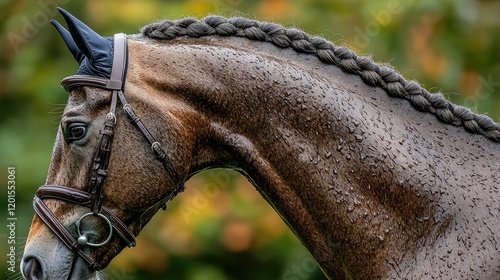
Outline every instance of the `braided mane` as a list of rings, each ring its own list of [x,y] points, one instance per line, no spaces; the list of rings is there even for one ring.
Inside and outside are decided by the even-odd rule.
[[[496,142],[500,142],[500,125],[487,116],[476,114],[464,107],[453,104],[444,98],[441,93],[431,94],[416,82],[407,80],[390,67],[380,65],[374,62],[370,57],[358,56],[352,51],[342,46],[336,46],[323,38],[310,36],[304,32],[296,29],[288,29],[273,23],[266,23],[239,17],[228,19],[218,16],[210,16],[199,20],[191,18],[186,18],[176,21],[166,20],[150,24],[142,28],[141,32],[144,37],[159,40],[170,40],[183,36],[198,38],[211,35],[245,37],[251,40],[269,42],[281,48],[290,48],[299,53],[304,53],[317,56],[324,63],[335,65],[345,72],[357,75],[368,85],[382,88],[391,96],[408,100],[415,109],[433,114],[442,122],[456,126],[462,126],[469,132],[482,135]]]

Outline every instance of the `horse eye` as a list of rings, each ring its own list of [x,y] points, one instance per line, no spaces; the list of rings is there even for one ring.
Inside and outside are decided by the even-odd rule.
[[[87,125],[83,123],[72,123],[67,127],[65,137],[66,142],[69,143],[83,139],[86,135],[87,131]]]

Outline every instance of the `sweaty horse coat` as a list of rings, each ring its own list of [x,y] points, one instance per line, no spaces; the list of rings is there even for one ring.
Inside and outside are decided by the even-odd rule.
[[[234,168],[246,176],[281,216],[315,258],[327,276],[334,279],[439,278],[498,279],[500,275],[500,195],[498,173],[500,169],[500,126],[488,117],[474,114],[465,108],[451,104],[439,94],[431,94],[414,82],[406,80],[391,68],[375,64],[372,60],[300,31],[241,18],[208,17],[202,20],[188,19],[155,23],[144,27],[141,34],[128,37],[128,70],[124,93],[131,105],[161,144],[181,183],[206,168],[221,167]],[[103,190],[103,204],[119,218],[136,235],[160,207],[160,203],[177,191],[178,184],[154,158],[141,133],[127,120],[124,111],[117,110],[113,149]],[[81,190],[86,188],[101,129],[110,103],[110,91],[91,87],[81,87],[71,91],[57,137],[46,184],[74,187]],[[25,277],[92,279],[96,274],[79,256],[67,248],[57,249],[61,241],[35,216],[22,260]],[[112,48],[102,54],[107,40],[89,31],[87,27],[66,14],[71,34],[65,38],[83,73],[108,78],[106,68]],[[47,198],[44,202],[68,229],[89,209]],[[102,268],[126,245],[117,235],[105,247],[85,248]],[[107,233],[94,227],[93,236],[105,238]],[[77,134],[76,142],[67,140]],[[51,258],[42,258],[49,251]]]

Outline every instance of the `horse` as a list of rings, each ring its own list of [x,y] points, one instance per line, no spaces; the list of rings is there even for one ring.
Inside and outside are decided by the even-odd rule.
[[[135,238],[156,212],[183,190],[184,183],[194,174],[217,167],[234,169],[245,176],[280,216],[311,254],[329,279],[500,279],[500,125],[487,116],[476,114],[445,99],[441,93],[429,93],[416,82],[407,80],[389,66],[376,64],[371,58],[357,55],[350,50],[298,30],[240,17],[229,19],[217,16],[160,21],[143,27],[140,34],[103,37],[59,7],[69,30],[52,21],[80,66],[76,75],[61,81],[69,96],[56,137],[46,182],[37,192],[34,202],[35,214],[26,243],[21,269],[25,279],[98,279],[97,271],[105,267],[126,246],[135,246]]]

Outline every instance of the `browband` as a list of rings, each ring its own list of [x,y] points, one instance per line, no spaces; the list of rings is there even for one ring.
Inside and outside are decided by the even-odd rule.
[[[114,34],[114,50],[112,71],[109,79],[96,76],[84,75],[75,75],[64,78],[61,82],[61,84],[65,90],[69,92],[76,88],[86,86],[96,87],[109,90],[124,90],[128,60],[127,38],[124,33]]]

